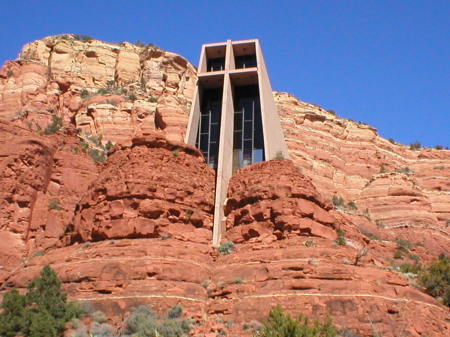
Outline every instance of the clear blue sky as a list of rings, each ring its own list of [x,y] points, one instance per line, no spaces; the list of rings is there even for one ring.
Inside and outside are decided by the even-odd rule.
[[[4,0],[1,5],[0,36],[0,63],[15,58],[24,43],[50,35],[65,33],[86,34],[101,40],[115,42],[141,40],[181,54],[197,66],[200,44],[231,39],[260,38],[263,47],[273,89],[292,93],[301,99],[336,111],[340,116],[367,123],[377,128],[382,136],[406,143],[418,141],[427,146],[441,145],[450,146],[450,0],[296,0],[290,1],[240,0],[209,1],[93,0],[61,1],[38,0]]]

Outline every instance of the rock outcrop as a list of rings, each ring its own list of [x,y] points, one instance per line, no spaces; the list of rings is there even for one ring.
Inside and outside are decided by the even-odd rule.
[[[199,323],[191,333],[196,336],[250,336],[252,331],[243,329],[261,322],[272,306],[280,304],[292,313],[300,312],[317,317],[332,316],[336,325],[364,336],[442,336],[450,334],[449,309],[417,288],[415,275],[400,273],[399,264],[432,261],[441,253],[450,254],[450,151],[430,149],[415,150],[380,137],[372,127],[340,118],[329,112],[284,93],[274,93],[291,158],[258,163],[241,169],[231,178],[225,210],[224,241],[233,241],[235,250],[223,256],[211,245],[215,174],[205,163],[200,151],[180,142],[184,136],[196,76],[194,67],[182,57],[155,47],[105,43],[63,34],[33,42],[23,48],[19,60],[7,62],[0,71],[0,295],[12,287],[23,288],[48,263],[57,271],[70,298],[89,303],[119,323],[135,305],[149,304],[161,312],[178,303]]]
[[[209,244],[212,238],[212,221],[214,193],[214,170],[205,165],[203,155],[196,148],[181,144],[167,142],[163,137],[153,135],[132,140],[134,146],[116,151],[110,156],[98,179],[91,185],[86,195],[79,201],[74,220],[74,234],[81,242],[114,239],[171,236],[179,239]]]
[[[302,172],[309,177],[320,193],[328,200],[338,196],[344,204],[337,207],[344,215],[351,217],[360,216],[356,223],[366,223],[365,217],[377,225],[379,230],[394,239],[404,237],[413,238],[417,241],[423,240],[427,248],[435,253],[439,251],[449,254],[450,230],[450,172],[449,168],[450,150],[424,149],[412,150],[407,146],[380,137],[374,128],[364,124],[340,118],[334,114],[315,105],[305,103],[286,93],[275,93],[275,99],[277,103],[290,156],[294,163],[302,168]],[[346,207],[350,203],[351,207]]]
[[[156,129],[163,129],[168,139],[180,141],[183,137],[187,123],[190,103],[195,83],[195,68],[179,55],[165,51],[153,46],[139,46],[128,43],[117,44],[105,43],[97,40],[81,41],[75,35],[61,35],[50,37],[30,43],[23,47],[18,60],[7,62],[0,73],[0,117],[11,120],[34,129],[45,128],[55,113],[67,122],[71,121],[85,133],[97,136],[102,135],[104,140],[129,144],[134,136]]]

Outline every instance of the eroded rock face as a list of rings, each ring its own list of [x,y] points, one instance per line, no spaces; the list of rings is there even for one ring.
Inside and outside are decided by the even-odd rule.
[[[172,236],[178,239],[209,243],[212,237],[212,219],[214,195],[214,171],[205,164],[202,154],[196,149],[183,144],[172,143],[157,135],[133,139],[133,147],[120,149],[112,154],[97,180],[90,188],[86,196],[81,199],[74,221],[74,229],[83,241],[95,241],[109,239]]]
[[[262,322],[268,313],[269,309],[279,304],[293,314],[301,313],[322,318],[331,315],[335,324],[341,329],[347,329],[361,336],[373,336],[374,329],[384,336],[398,336],[402,334],[409,336],[420,336],[426,333],[433,336],[447,335],[450,329],[448,309],[410,284],[407,278],[383,267],[379,260],[375,257],[376,243],[368,246],[369,253],[355,264],[355,258],[358,250],[354,248],[354,240],[349,241],[346,246],[336,246],[332,240],[315,237],[291,236],[286,239],[274,241],[270,243],[247,241],[238,245],[235,252],[217,259],[215,273],[210,287],[212,298],[209,308],[209,314],[218,316],[224,321],[232,321],[236,328],[231,330],[239,335],[238,327],[256,322]],[[351,227],[343,226],[347,231]]]
[[[55,114],[62,117],[66,122],[75,120],[75,126],[83,132],[95,136],[103,136],[104,140],[129,145],[134,136],[157,129],[163,129],[168,139],[179,141],[183,139],[196,78],[195,68],[179,55],[161,50],[152,46],[137,46],[129,43],[115,44],[101,42],[96,40],[80,41],[72,35],[60,35],[45,38],[25,45],[19,55],[19,60],[7,62],[0,71],[0,117],[14,121],[31,129],[44,128],[48,125]]]
[[[308,179],[301,174],[290,160],[273,160],[252,165],[239,170],[232,178],[229,184],[228,199],[225,213],[227,217],[227,230],[226,237],[235,242],[262,240],[268,241],[285,238],[291,234],[322,237],[336,239],[335,228],[338,224],[336,218],[327,211],[332,207],[325,202]]]
[[[371,233],[377,232],[381,238],[393,241],[403,239],[424,244],[427,249],[435,254],[450,253],[450,170],[447,169],[450,161],[450,151],[431,149],[412,150],[408,147],[380,137],[374,128],[367,125],[343,119],[315,105],[303,102],[286,93],[275,93],[274,96],[277,103],[290,156],[294,163],[302,168],[303,174],[309,177],[320,193],[329,201],[336,196],[342,197],[344,203],[335,208],[345,217],[356,224],[361,231],[370,228]],[[351,208],[348,203],[353,203]],[[425,260],[429,259],[424,255]]]
[[[227,213],[227,230],[224,238],[239,243],[236,251],[229,255],[217,258],[211,289],[212,299],[208,312],[222,315],[225,321],[229,320],[238,325],[251,325],[251,321],[262,321],[270,308],[278,304],[292,312],[324,317],[331,314],[338,327],[350,330],[364,336],[371,336],[374,328],[383,335],[394,336],[404,333],[417,337],[425,331],[436,336],[449,331],[450,327],[445,321],[449,310],[410,284],[410,280],[394,271],[390,262],[397,248],[395,235],[387,231],[380,234],[387,242],[367,238],[368,232],[375,236],[380,228],[366,217],[348,214],[328,204],[308,178],[301,173],[301,167],[296,167],[290,160],[273,160],[252,165],[238,171],[231,179],[228,192]],[[403,262],[409,261],[406,255],[419,257],[423,262],[432,260],[434,255],[422,246],[414,246],[415,239],[405,235],[404,240],[411,240],[412,246],[405,255]],[[391,192],[384,195],[411,195],[411,190],[401,191],[391,182]],[[345,245],[337,245],[337,228],[345,234]],[[435,245],[435,250],[444,249]],[[421,317],[420,324],[415,317]]]
[[[79,146],[77,138],[69,133],[65,135],[59,134],[44,136],[0,119],[0,231],[1,273],[7,274],[29,256],[38,251],[59,245],[68,227],[72,221],[75,208],[79,200],[80,195],[86,191],[87,187],[97,174],[96,164],[86,154],[79,151]]]
[[[12,287],[23,288],[47,264],[51,264],[61,278],[70,298],[90,303],[117,322],[122,320],[131,307],[145,303],[162,312],[176,304],[182,304],[189,315],[205,323],[194,328],[193,336],[219,336],[222,330],[233,336],[252,335],[242,327],[262,321],[272,306],[280,304],[289,311],[323,317],[331,315],[339,328],[352,330],[362,336],[371,336],[375,331],[385,336],[444,336],[450,333],[448,309],[416,287],[414,275],[403,275],[396,269],[400,263],[431,262],[441,253],[450,254],[448,225],[450,218],[450,155],[448,151],[427,150],[415,151],[383,139],[369,126],[342,119],[316,106],[302,102],[287,94],[275,93],[292,161],[274,160],[249,166],[237,172],[230,182],[223,240],[235,241],[236,251],[222,257],[211,245],[215,176],[198,151],[176,141],[183,140],[195,79],[195,68],[178,55],[151,47],[78,40],[71,36],[58,36],[25,45],[19,60],[6,63],[0,73],[0,160],[0,295]],[[104,136],[102,146],[109,140],[116,144],[105,163],[97,163],[89,156],[85,147],[86,136]],[[62,117],[62,129],[47,136],[44,131],[56,116]],[[337,229],[345,231],[346,245],[336,245]],[[400,258],[394,258],[401,244],[408,246]],[[331,205],[330,200],[339,194],[344,203]]]

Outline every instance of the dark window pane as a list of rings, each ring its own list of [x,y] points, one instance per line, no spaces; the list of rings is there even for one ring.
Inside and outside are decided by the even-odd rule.
[[[209,116],[207,115],[203,115],[201,118],[201,133],[203,133],[208,132],[209,128]]]
[[[245,151],[249,150],[251,154],[252,146],[252,141],[250,140],[244,140],[244,151]]]
[[[218,123],[220,122],[221,108],[218,104],[211,107],[211,122],[214,123]]]
[[[250,102],[246,101],[244,107],[244,120],[252,120],[253,116],[253,105],[251,100]]]
[[[241,149],[242,147],[242,133],[240,132],[234,132],[234,139],[233,148],[236,149]]]
[[[219,131],[218,124],[211,124],[211,130],[210,128],[211,136],[211,141],[218,141],[219,137]]]
[[[244,122],[244,139],[252,139],[253,135],[252,127],[252,123],[251,121],[247,122],[248,121]]]
[[[201,134],[200,141],[200,149],[205,152],[208,150],[208,134],[203,134],[202,136]]]
[[[264,142],[262,132],[261,133],[255,134],[254,139],[254,148],[264,149]]]
[[[242,111],[242,113],[235,113],[234,117],[235,121],[234,130],[239,132],[234,132],[234,143],[233,148],[238,149],[243,148],[242,154],[240,160],[240,167],[256,162],[264,160],[264,154],[263,133],[261,119],[260,105],[258,87],[257,85],[252,85],[250,86],[241,86],[235,87],[235,111]],[[243,115],[244,117],[243,123],[237,119]],[[253,147],[258,150],[253,151]],[[244,140],[242,141],[242,135]]]
[[[242,130],[242,113],[235,113],[234,116],[234,130],[239,131],[237,130]]]

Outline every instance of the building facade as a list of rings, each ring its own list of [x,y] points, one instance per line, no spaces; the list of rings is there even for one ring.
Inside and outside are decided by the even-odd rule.
[[[218,245],[225,227],[224,216],[224,208],[229,180],[235,171],[250,164],[279,157],[288,158],[287,149],[260,45],[259,39],[245,40],[206,44],[202,46],[198,70],[198,78],[191,109],[185,142],[199,148],[203,153],[208,164],[216,170],[216,183],[213,238],[213,244]]]

